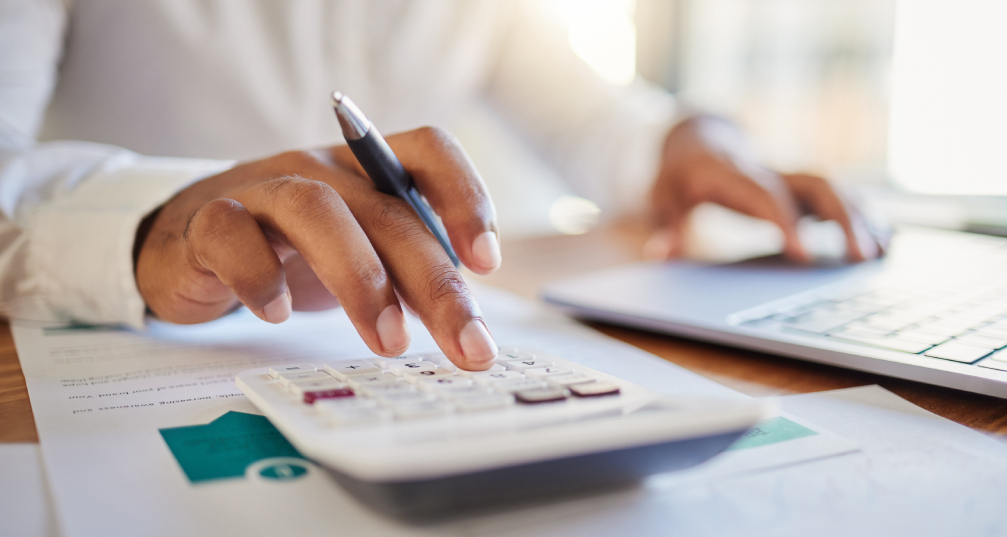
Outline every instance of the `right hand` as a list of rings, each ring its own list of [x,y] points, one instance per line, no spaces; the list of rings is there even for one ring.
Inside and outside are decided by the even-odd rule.
[[[860,262],[883,255],[891,234],[883,227],[873,227],[854,204],[826,179],[811,174],[780,174],[761,164],[741,130],[731,122],[714,116],[697,116],[683,121],[671,130],[666,138],[661,169],[652,189],[651,201],[659,228],[646,245],[647,257],[667,259],[684,255],[687,218],[694,208],[703,202],[713,202],[739,212],[775,223],[782,230],[785,256],[797,262],[808,263],[812,258],[800,241],[797,230],[798,219],[804,214],[814,214],[823,220],[835,220],[843,230],[846,238],[846,254],[849,261]]]
[[[480,370],[489,368],[498,350],[462,277],[429,230],[405,201],[377,191],[345,145],[309,152],[291,152],[240,165],[187,187],[153,214],[137,237],[136,280],[147,306],[159,319],[184,324],[214,320],[243,304],[261,319],[274,323],[285,322],[292,310],[313,310],[342,306],[366,345],[379,356],[396,356],[408,349],[410,338],[399,299],[419,316],[449,360],[462,368]],[[423,128],[387,137],[387,141],[445,225],[453,247],[464,265],[480,275],[490,273],[501,264],[494,207],[484,184],[457,140],[437,128]]]

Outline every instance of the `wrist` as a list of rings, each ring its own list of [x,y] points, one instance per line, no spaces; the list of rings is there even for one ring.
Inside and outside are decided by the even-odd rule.
[[[163,205],[156,208],[143,218],[139,224],[135,235],[132,256],[134,277],[136,277],[139,258],[140,253],[152,229],[157,218],[164,206]]]

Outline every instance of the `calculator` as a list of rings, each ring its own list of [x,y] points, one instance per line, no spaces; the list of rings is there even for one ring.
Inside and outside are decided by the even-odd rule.
[[[587,368],[572,361],[530,349],[503,348],[490,370],[468,371],[456,367],[441,353],[282,365],[245,371],[236,376],[237,385],[303,455],[330,471],[337,481],[361,501],[383,512],[406,518],[436,517],[449,512],[633,484],[647,475],[695,466],[722,451],[771,410],[767,403],[753,400],[706,400],[672,397]]]

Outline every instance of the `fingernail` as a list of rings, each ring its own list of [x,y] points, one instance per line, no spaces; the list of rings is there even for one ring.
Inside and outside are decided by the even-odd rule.
[[[472,249],[475,264],[480,268],[489,271],[495,270],[500,266],[502,259],[499,243],[496,233],[491,231],[487,231],[478,236],[473,242]]]
[[[410,335],[401,308],[397,305],[390,305],[385,308],[376,321],[376,328],[382,348],[385,352],[395,352],[405,349],[410,344]]]
[[[459,342],[466,360],[473,364],[489,362],[495,358],[498,352],[498,347],[490,335],[484,324],[479,319],[473,319],[462,329],[459,335]]]
[[[670,256],[673,245],[673,236],[668,232],[663,230],[654,233],[649,237],[644,246],[643,251],[644,259],[651,261],[662,261],[667,260]]]
[[[268,322],[276,324],[286,321],[290,316],[292,312],[292,305],[291,298],[288,290],[263,307],[263,315]]]

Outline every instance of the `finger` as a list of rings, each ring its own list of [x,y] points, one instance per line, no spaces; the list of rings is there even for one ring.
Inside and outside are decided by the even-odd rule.
[[[298,252],[324,286],[340,303],[362,338],[371,350],[380,355],[391,356],[406,351],[410,339],[403,314],[386,271],[368,239],[343,201],[333,188],[324,182],[296,176],[288,176],[259,183],[242,193],[242,201],[257,222],[276,240],[288,245]],[[332,180],[331,170],[306,154],[301,169],[310,171],[313,176]]]
[[[338,300],[328,291],[308,264],[300,255],[295,254],[283,260],[283,266],[295,311],[321,311],[339,307]]]
[[[710,189],[710,200],[726,207],[748,215],[774,222],[782,232],[784,240],[784,254],[792,260],[799,262],[808,262],[811,258],[801,243],[797,230],[799,211],[796,203],[786,186],[775,173],[762,169],[754,169],[745,173],[720,166],[709,170],[709,180],[718,187]],[[716,180],[712,174],[719,174],[724,176]]]
[[[844,231],[847,255],[850,260],[858,262],[878,257],[881,252],[881,245],[871,234],[862,216],[852,204],[847,203],[826,179],[808,174],[785,174],[784,178],[796,198],[812,212],[822,219],[836,221]]]
[[[378,192],[365,183],[346,176],[337,186],[387,268],[404,303],[418,315],[446,356],[459,367],[474,370],[483,370],[490,367],[498,349],[483,320],[478,306],[461,276],[435,238],[404,200]]]
[[[222,293],[209,291],[201,301],[215,306],[201,308],[202,318],[195,317],[197,323],[217,318],[231,308],[235,297],[261,319],[274,323],[284,322],[291,315],[291,298],[288,290],[282,265],[276,253],[249,212],[237,201],[229,199],[217,199],[203,205],[192,215],[182,237],[187,251],[186,258],[195,271],[212,274],[234,294],[228,297]]]
[[[691,195],[683,189],[675,189],[674,186],[683,184],[674,178],[663,175],[659,178],[652,193],[651,200],[655,212],[657,229],[648,239],[644,246],[644,258],[652,260],[666,260],[682,256],[685,252],[685,245],[688,216],[697,204]]]
[[[412,177],[417,187],[443,222],[453,247],[462,263],[476,273],[487,274],[497,269],[502,261],[496,224],[496,212],[487,189],[477,170],[458,141],[444,130],[432,127],[426,127],[388,136],[386,141]],[[337,149],[337,162],[350,164],[360,170],[355,160],[348,161],[348,149]]]

